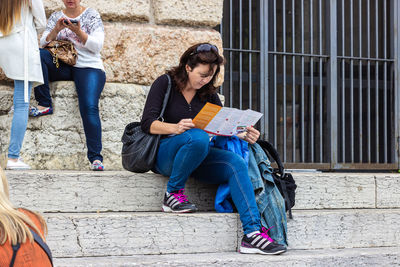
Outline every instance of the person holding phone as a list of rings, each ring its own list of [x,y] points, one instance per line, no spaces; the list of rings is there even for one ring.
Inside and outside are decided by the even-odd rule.
[[[44,80],[44,84],[35,88],[35,98],[39,105],[30,109],[30,115],[35,117],[39,116],[48,115],[53,113],[53,107],[50,93],[49,82],[53,81],[68,80],[74,81],[78,97],[79,107],[86,138],[87,150],[87,155],[90,162],[92,170],[100,171],[104,170],[103,159],[101,154],[102,146],[102,136],[101,123],[99,113],[99,99],[105,84],[106,78],[100,53],[103,46],[104,38],[104,27],[99,13],[94,8],[87,8],[81,5],[79,0],[62,0],[66,9],[52,13],[48,21],[47,26],[40,40],[41,47],[45,47],[50,42],[54,40],[67,40],[73,43],[78,53],[77,63],[73,66],[68,65],[60,61],[59,69],[53,62],[53,58],[49,51],[45,49],[40,49],[40,55]]]
[[[32,85],[43,84],[43,77],[41,67],[38,42],[37,41],[37,31],[43,31],[46,24],[46,18],[42,0],[0,0],[0,67],[4,72],[7,77],[14,80],[14,94],[13,98],[14,112],[11,127],[10,141],[8,151],[7,169],[30,169],[29,165],[23,162],[20,153],[27,126],[28,118],[29,102]]]
[[[186,182],[190,176],[202,182],[213,184],[221,184],[228,183],[233,201],[239,213],[244,233],[240,249],[240,253],[280,254],[286,252],[286,247],[272,240],[262,228],[260,214],[258,210],[252,184],[248,174],[247,164],[242,157],[232,152],[214,147],[210,147],[208,134],[203,130],[196,128],[192,120],[200,111],[207,102],[221,106],[223,106],[217,94],[215,83],[216,78],[224,61],[216,46],[208,43],[201,43],[188,48],[180,58],[179,65],[167,72],[172,81],[171,91],[164,114],[163,121],[158,120],[168,85],[168,78],[165,74],[157,78],[152,85],[146,101],[141,122],[141,127],[144,132],[152,134],[160,134],[161,138],[155,164],[154,171],[170,178],[169,179],[162,206],[163,212],[182,213],[198,211],[196,205],[190,202],[184,192]],[[253,127],[247,127],[245,133],[238,137],[254,145],[261,133]]]

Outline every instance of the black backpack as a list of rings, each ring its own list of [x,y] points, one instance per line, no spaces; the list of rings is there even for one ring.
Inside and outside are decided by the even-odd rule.
[[[278,164],[278,168],[273,170],[272,176],[273,176],[275,184],[278,188],[281,194],[285,201],[286,212],[288,211],[290,219],[293,219],[291,209],[295,204],[295,191],[297,187],[294,179],[290,173],[285,173],[285,171],[279,155],[276,149],[272,145],[272,144],[267,141],[263,140],[258,140],[257,143],[261,146],[270,160],[272,158]]]

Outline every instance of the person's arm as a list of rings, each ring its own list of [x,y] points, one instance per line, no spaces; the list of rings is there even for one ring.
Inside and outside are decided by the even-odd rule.
[[[41,38],[40,39],[40,45],[41,47],[45,47],[50,41],[56,40],[58,32],[62,30],[64,27],[62,23],[62,19],[61,17],[57,18],[56,12],[52,14],[48,20],[45,31],[43,33]]]
[[[162,134],[166,135],[171,134],[179,134],[189,129],[194,127],[194,125],[190,119],[183,119],[178,123],[172,123],[162,122],[158,120],[159,115],[160,115],[164,99],[168,85],[168,79],[166,75],[162,75],[154,81],[152,85],[148,94],[143,112],[141,123],[142,131],[153,134]]]
[[[91,9],[86,12],[91,12],[93,16],[90,16],[91,21],[90,22],[89,34],[82,30],[81,27],[81,21],[79,21],[77,25],[71,23],[65,26],[76,34],[85,48],[95,54],[100,53],[103,46],[104,40],[104,27],[100,15],[97,11]],[[82,22],[83,24],[87,22]]]
[[[192,121],[192,119],[182,119],[179,123],[175,124],[176,123],[170,123],[162,122],[157,120],[153,121],[150,127],[150,133],[153,134],[164,134],[162,135],[171,134],[180,134],[186,131],[187,130],[194,128],[195,126]]]
[[[42,0],[32,0],[31,5],[31,9],[34,20],[34,22],[37,32],[39,33],[43,32],[46,26],[46,17],[44,7]]]

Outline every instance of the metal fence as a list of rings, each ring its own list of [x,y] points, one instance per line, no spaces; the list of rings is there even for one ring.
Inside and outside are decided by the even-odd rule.
[[[290,167],[335,169],[342,168],[378,168],[397,169],[399,162],[398,158],[399,130],[398,58],[399,44],[398,38],[399,12],[399,2],[394,0],[279,0],[260,1],[225,0],[223,20],[219,28],[222,36],[226,61],[225,82],[220,92],[226,96],[226,105],[243,109],[249,108],[263,112],[264,116],[259,126],[264,138],[270,140],[278,149],[284,162]]]

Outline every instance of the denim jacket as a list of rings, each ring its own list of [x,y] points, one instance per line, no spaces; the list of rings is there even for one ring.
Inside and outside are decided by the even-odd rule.
[[[274,240],[281,244],[287,245],[287,221],[284,200],[274,182],[272,175],[272,168],[269,160],[262,148],[256,143],[249,146],[249,157],[248,168],[249,176],[252,182],[255,193],[256,200],[261,216],[262,225],[268,229],[268,228],[272,227],[268,233]]]
[[[287,223],[284,200],[274,182],[271,174],[272,170],[270,162],[262,148],[258,144],[250,145],[236,137],[214,137],[209,145],[234,152],[244,158],[248,163],[248,173],[254,189],[257,204],[261,217],[261,222],[264,227],[268,228],[272,227],[268,232],[271,238],[282,244],[287,245]],[[218,188],[215,200],[215,208],[217,212],[233,212],[233,209],[228,200],[230,196],[229,184],[221,184]]]

